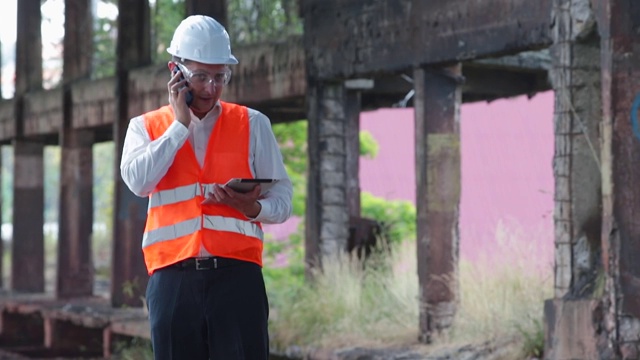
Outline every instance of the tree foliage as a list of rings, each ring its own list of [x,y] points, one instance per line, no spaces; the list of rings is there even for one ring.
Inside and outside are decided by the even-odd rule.
[[[151,21],[152,27],[152,58],[155,63],[167,62],[169,54],[165,51],[169,46],[174,30],[185,16],[185,11],[184,0],[157,0],[151,10],[152,17]]]
[[[95,51],[93,61],[93,72],[92,77],[97,78],[102,78],[114,76],[115,74],[116,53],[115,48],[116,26],[115,21],[107,18],[98,18],[96,21],[96,25],[94,39],[94,47]]]
[[[97,17],[94,21],[94,51],[92,73],[92,78],[101,78],[113,76],[115,75],[116,58],[117,21],[113,18],[103,17]],[[99,0],[103,3],[110,4],[117,7],[117,0]]]
[[[228,0],[229,28],[230,35],[235,44],[240,45],[267,41],[271,41],[302,33],[302,22],[298,15],[297,0]]]
[[[366,157],[371,158],[371,159],[375,158],[378,152],[379,148],[378,143],[370,132],[365,130],[366,131],[360,131],[359,135],[360,145],[360,155]]]
[[[299,216],[303,216],[305,212],[307,176],[307,120],[302,120],[298,122],[277,124],[273,126],[274,135],[280,146],[286,168],[294,187],[293,214]]]

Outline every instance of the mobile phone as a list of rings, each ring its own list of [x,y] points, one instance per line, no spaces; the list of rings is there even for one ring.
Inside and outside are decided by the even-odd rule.
[[[185,94],[186,103],[189,107],[192,104],[193,100],[193,95],[191,91],[190,90]],[[172,75],[180,71],[180,68],[177,63],[173,62],[172,65]],[[180,79],[180,80],[184,80],[184,77],[182,73]],[[185,87],[183,87],[179,90],[181,90]]]

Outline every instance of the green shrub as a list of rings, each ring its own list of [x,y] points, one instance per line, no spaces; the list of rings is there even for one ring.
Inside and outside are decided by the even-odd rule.
[[[374,219],[382,225],[382,236],[390,243],[399,243],[405,240],[415,240],[416,236],[416,208],[411,202],[401,200],[389,201],[366,192],[361,192],[361,212],[363,217]]]

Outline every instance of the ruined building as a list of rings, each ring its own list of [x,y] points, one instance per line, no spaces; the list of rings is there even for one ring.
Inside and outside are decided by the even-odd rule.
[[[637,117],[640,106],[640,1],[634,0],[305,0],[298,2],[305,34],[275,43],[264,43],[235,50],[241,62],[225,99],[252,106],[278,121],[309,119],[309,179],[306,224],[306,258],[310,267],[345,250],[351,219],[359,217],[358,154],[358,118],[360,111],[388,106],[414,89],[415,129],[416,162],[418,269],[424,307],[420,311],[420,340],[429,342],[433,334],[449,326],[457,311],[456,286],[434,280],[456,272],[458,246],[457,225],[460,190],[460,153],[459,110],[461,102],[488,100],[553,89],[555,93],[555,152],[553,164],[555,179],[555,297],[545,304],[546,359],[640,359],[640,237],[640,168],[640,130]],[[92,296],[93,273],[89,255],[92,212],[92,144],[113,139],[118,159],[128,118],[166,102],[165,78],[155,76],[165,68],[151,65],[149,6],[144,0],[119,0],[117,70],[114,78],[89,80],[91,58],[90,0],[66,0],[63,85],[51,90],[42,91],[40,0],[19,0],[18,7],[16,96],[0,102],[0,142],[14,146],[14,238],[10,292],[1,300],[0,335],[8,339],[16,329],[31,329],[29,341],[41,341],[47,347],[67,346],[57,330],[80,326],[91,329],[82,333],[100,337],[106,354],[112,337],[133,332],[123,316],[111,315],[91,316],[55,307],[69,300]],[[137,300],[123,293],[123,284],[135,282],[143,289],[146,277],[139,249],[147,201],[136,197],[116,177],[111,304],[93,304],[93,309],[114,309]],[[55,297],[36,297],[44,291],[43,258],[43,146],[57,143],[62,149],[59,255]],[[202,13],[226,20],[225,1],[186,0],[187,14]]]

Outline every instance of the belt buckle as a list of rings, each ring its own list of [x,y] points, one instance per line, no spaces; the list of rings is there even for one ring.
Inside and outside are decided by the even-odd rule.
[[[195,266],[196,270],[208,270],[212,268],[207,264],[207,260],[209,260],[209,258],[195,258]],[[216,265],[216,260],[214,257],[214,269]]]

